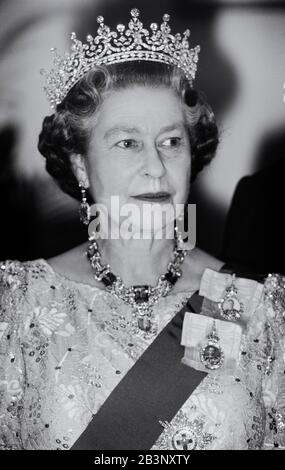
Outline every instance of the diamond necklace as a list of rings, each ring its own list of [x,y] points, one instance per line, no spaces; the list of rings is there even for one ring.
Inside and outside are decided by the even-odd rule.
[[[143,333],[143,337],[147,338],[156,334],[158,325],[154,317],[152,308],[159,298],[167,296],[172,289],[179,278],[181,277],[182,273],[180,266],[183,262],[188,250],[183,250],[178,248],[177,238],[176,237],[172,259],[167,266],[167,272],[159,277],[157,284],[153,287],[148,285],[135,285],[126,287],[121,278],[112,272],[109,264],[102,264],[101,255],[99,251],[95,236],[93,235],[89,237],[89,243],[86,254],[94,273],[95,280],[103,283],[108,291],[128,304],[132,307],[133,312],[132,331],[135,333]]]

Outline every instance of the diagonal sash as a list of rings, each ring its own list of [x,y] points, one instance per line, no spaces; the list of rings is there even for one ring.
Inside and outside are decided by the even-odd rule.
[[[72,447],[71,450],[147,450],[151,448],[163,430],[158,420],[171,421],[181,407],[207,374],[180,363],[184,353],[184,348],[180,345],[183,320],[185,311],[200,312],[203,298],[196,292],[161,332],[118,384]]]

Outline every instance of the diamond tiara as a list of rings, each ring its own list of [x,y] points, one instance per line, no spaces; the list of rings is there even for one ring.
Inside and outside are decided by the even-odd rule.
[[[189,28],[182,34],[171,34],[171,29],[169,25],[170,15],[164,13],[162,25],[151,23],[150,30],[145,29],[139,19],[140,11],[135,8],[130,11],[131,17],[127,27],[122,24],[118,24],[115,31],[111,31],[110,27],[106,26],[102,16],[97,16],[98,27],[96,36],[86,35],[87,44],[77,39],[75,32],[71,33],[72,48],[70,53],[66,52],[64,56],[60,56],[55,48],[50,48],[54,56],[54,67],[49,73],[42,69],[41,74],[45,76],[45,82],[44,90],[53,109],[62,102],[72,87],[89,71],[98,65],[120,63],[130,61],[154,61],[176,66],[182,69],[191,86],[196,74],[200,45],[190,49],[188,41],[190,34]]]

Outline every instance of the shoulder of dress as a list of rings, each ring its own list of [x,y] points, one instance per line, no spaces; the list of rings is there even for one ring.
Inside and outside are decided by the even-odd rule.
[[[0,261],[0,282],[2,286],[7,288],[15,286],[17,287],[18,282],[26,276],[26,270],[25,263],[17,260],[11,260],[9,259],[4,261]]]
[[[275,313],[281,318],[285,321],[285,275],[278,274],[274,272],[273,274],[269,274],[265,280],[264,285],[264,298],[268,305],[271,306]]]
[[[8,322],[19,326],[22,322],[22,318],[26,319],[32,314],[33,308],[37,306],[41,300],[45,301],[54,292],[50,289],[46,289],[46,283],[53,284],[52,274],[49,272],[44,260],[40,259],[28,261],[22,261],[9,259],[0,262],[0,321]]]
[[[28,292],[26,290],[38,280],[40,279],[45,283],[50,276],[50,273],[42,259],[38,259],[29,261],[25,261],[13,260],[9,259],[4,261],[0,261],[0,286],[3,292],[13,292],[21,288],[24,292]]]
[[[274,336],[274,351],[272,355],[273,359],[268,379],[265,382],[263,388],[263,395],[265,403],[268,409],[268,427],[265,441],[267,448],[273,448],[277,447],[285,449],[285,374],[284,376],[285,368],[285,275],[274,273],[268,275],[264,284],[264,300],[267,306],[267,310],[272,320],[271,325]]]
[[[0,320],[1,324],[0,329],[3,334],[3,328],[13,324],[13,331],[17,332],[21,323],[20,307],[21,303],[25,297],[26,271],[23,263],[17,260],[12,260],[8,259],[8,260],[0,262]]]

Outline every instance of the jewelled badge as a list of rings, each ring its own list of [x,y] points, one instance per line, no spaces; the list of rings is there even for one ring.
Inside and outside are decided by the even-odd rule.
[[[191,430],[186,427],[187,428],[183,428],[176,430],[176,431],[172,437],[172,445],[173,449],[178,450],[194,450],[197,446],[197,439],[195,435]]]
[[[235,279],[235,274],[232,274],[232,280],[231,285],[227,287],[221,300],[219,301],[218,306],[219,312],[222,318],[226,320],[233,321],[239,320],[244,310],[242,302],[238,299],[238,291],[234,283]]]
[[[203,450],[212,443],[215,438],[214,435],[208,433],[205,429],[205,417],[197,417],[191,421],[180,409],[176,416],[171,423],[159,420],[160,425],[165,429],[152,449],[166,450],[170,450],[170,449],[186,451],[197,450]]]
[[[220,338],[218,336],[215,323],[215,319],[213,322],[213,327],[211,332],[207,337],[208,341],[205,347],[200,349],[200,359],[201,361],[207,369],[214,370],[220,368],[224,361],[224,354],[219,343]]]

